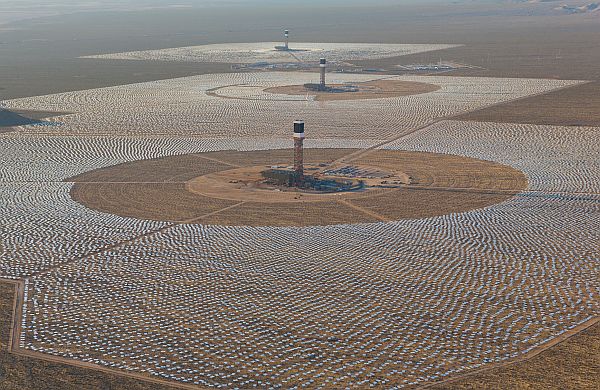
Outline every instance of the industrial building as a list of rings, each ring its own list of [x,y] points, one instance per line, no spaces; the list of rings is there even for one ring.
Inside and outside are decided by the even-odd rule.
[[[326,58],[321,58],[319,62],[320,78],[319,84],[311,83],[304,84],[304,86],[307,90],[316,92],[339,93],[357,92],[360,90],[359,87],[350,84],[346,85],[328,86],[326,82],[327,61]]]
[[[289,45],[289,30],[284,30],[284,45],[282,46],[275,46],[275,50],[282,51],[288,51],[290,50]]]
[[[291,187],[311,191],[326,192],[343,192],[363,189],[365,186],[363,182],[359,180],[354,180],[334,178],[323,179],[315,175],[306,175],[304,171],[304,157],[303,144],[305,137],[305,125],[304,121],[294,121],[293,137],[294,143],[293,169],[286,169],[274,168],[261,172],[266,184],[278,186]]]

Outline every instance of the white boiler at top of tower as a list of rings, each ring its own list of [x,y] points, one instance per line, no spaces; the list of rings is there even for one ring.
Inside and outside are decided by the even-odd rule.
[[[297,120],[299,121],[294,121],[294,138],[301,138],[301,139],[305,138],[305,136],[304,129],[305,125],[304,121],[301,121]]]

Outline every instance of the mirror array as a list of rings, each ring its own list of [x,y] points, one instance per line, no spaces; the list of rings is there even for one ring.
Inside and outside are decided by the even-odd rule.
[[[367,102],[326,102],[339,110],[339,116],[311,101],[261,101],[208,96],[207,90],[242,82],[266,87],[305,80],[308,75],[248,74],[204,76],[9,101],[10,106],[76,113],[60,117],[60,127],[26,126],[0,136],[3,165],[0,175],[1,208],[0,221],[0,275],[27,281],[21,348],[185,382],[215,387],[370,386],[398,386],[423,383],[521,354],[600,313],[598,259],[600,237],[599,128],[586,128],[442,121],[384,146],[393,149],[452,154],[509,164],[529,176],[529,189],[505,202],[479,210],[437,217],[381,223],[294,228],[212,226],[199,224],[169,224],[118,217],[83,208],[69,197],[70,184],[61,181],[85,171],[135,160],[216,150],[261,150],[288,147],[285,116],[314,115],[315,136],[309,147],[333,148],[374,146],[383,139],[402,135],[438,117],[574,83],[548,80],[514,80],[434,77],[442,88],[429,94]]]

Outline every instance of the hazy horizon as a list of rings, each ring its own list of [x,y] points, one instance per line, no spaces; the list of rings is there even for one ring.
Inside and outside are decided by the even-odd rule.
[[[120,11],[139,11],[156,9],[183,8],[220,8],[256,6],[261,7],[270,6],[274,8],[301,8],[311,7],[326,8],[334,6],[339,6],[345,9],[349,7],[358,7],[365,8],[391,6],[413,6],[450,5],[457,8],[465,7],[470,8],[488,4],[495,4],[512,3],[505,0],[482,0],[475,3],[467,0],[373,0],[367,4],[360,0],[307,0],[303,1],[293,0],[132,0],[126,1],[110,0],[101,2],[89,1],[63,0],[59,1],[49,0],[23,0],[18,2],[6,0],[0,0],[0,25],[16,21],[83,12]]]

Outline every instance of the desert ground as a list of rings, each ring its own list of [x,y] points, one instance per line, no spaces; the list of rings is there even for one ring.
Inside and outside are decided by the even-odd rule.
[[[566,16],[548,4],[511,4],[495,15],[483,4],[441,29],[432,15],[428,29],[389,18],[392,4],[371,15],[382,24],[355,31],[351,22],[361,14],[344,10],[335,29],[324,23],[332,9],[310,21],[321,28],[299,33],[307,62],[324,50],[338,62],[383,69],[377,72],[327,73],[331,85],[364,84],[364,90],[339,97],[305,93],[302,85],[319,81],[315,70],[237,71],[230,64],[258,60],[281,62],[282,53],[270,52],[275,27],[250,29],[245,42],[234,39],[240,32],[217,30],[201,37],[194,31],[148,36],[139,33],[142,19],[196,11],[152,10],[122,14],[131,34],[111,47],[104,39],[119,31],[94,30],[95,12],[60,16],[91,28],[54,54],[33,38],[44,31],[49,42],[66,38],[55,17],[20,23],[21,41],[13,30],[0,31],[1,53],[13,53],[1,86],[7,109],[0,112],[0,279],[0,385],[9,388],[245,388],[254,387],[397,388],[595,388],[598,350],[600,218],[600,155],[597,98],[598,74],[591,66],[599,55],[594,13]],[[307,121],[306,162],[375,167],[409,179],[401,187],[305,199],[272,193],[231,194],[233,172],[291,163],[291,122],[301,117]],[[397,72],[396,64],[433,63],[441,60],[470,65],[452,72],[416,74]],[[28,64],[32,82],[24,84],[9,78],[19,62],[31,56],[33,46],[47,66]],[[424,12],[455,13],[454,9],[426,5],[406,11],[407,20]],[[215,21],[226,17],[227,11],[205,11]],[[250,11],[238,29],[258,17]],[[280,9],[263,17],[278,20]],[[513,28],[500,27],[509,15]],[[158,31],[173,31],[165,24]]]
[[[267,191],[235,191],[235,184],[230,185],[231,179],[240,176],[228,176],[227,172],[250,168],[274,166],[290,160],[293,154],[292,150],[255,152],[216,152],[163,158],[123,164],[88,172],[65,181],[77,183],[71,189],[72,198],[89,208],[127,217],[175,222],[192,221],[220,225],[249,226],[300,226],[333,225],[347,223],[363,223],[435,216],[477,209],[506,200],[527,187],[527,179],[524,174],[507,166],[478,160],[441,155],[385,151],[375,152],[362,159],[354,159],[353,164],[365,164],[371,167],[389,169],[406,167],[406,173],[411,179],[411,183],[398,189],[376,189],[372,191],[341,194],[315,195],[292,192],[287,193]],[[316,164],[334,161],[352,153],[356,149],[309,149],[305,162]]]
[[[313,96],[316,101],[351,100],[378,99],[392,97],[417,95],[418,94],[432,92],[440,89],[440,87],[435,85],[425,83],[402,81],[394,81],[378,80],[376,81],[351,84],[359,90],[351,92],[331,93],[307,90],[304,85],[295,85],[280,87],[269,88],[264,91],[278,94],[297,95],[304,96]],[[330,87],[337,88],[343,87],[345,85],[330,85]]]

